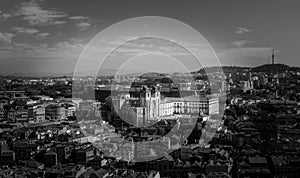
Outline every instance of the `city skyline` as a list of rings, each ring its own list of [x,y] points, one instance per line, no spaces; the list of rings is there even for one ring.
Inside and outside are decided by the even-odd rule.
[[[300,178],[300,67],[298,37],[300,26],[298,19],[300,16],[299,1],[263,0],[229,0],[225,1],[215,0],[198,1],[160,0],[110,0],[106,1],[92,0],[1,0],[0,5],[0,177],[79,178],[222,178]]]
[[[299,3],[295,1],[287,3],[280,1],[266,1],[262,2],[246,1],[242,2],[232,0],[228,2],[212,1],[197,2],[193,1],[184,4],[174,1],[154,2],[146,2],[132,1],[128,2],[112,1],[103,3],[98,1],[40,1],[36,0],[17,2],[5,1],[0,1],[0,19],[2,24],[0,30],[0,66],[1,74],[11,74],[20,73],[24,74],[37,73],[72,73],[80,54],[89,41],[97,34],[106,28],[122,20],[143,16],[161,16],[178,20],[189,25],[199,31],[208,41],[217,54],[222,65],[228,66],[247,66],[252,67],[270,63],[272,51],[275,47],[276,63],[283,63],[292,66],[300,66],[296,35],[300,27],[297,21],[299,14],[296,8]],[[214,66],[208,63],[207,66]]]

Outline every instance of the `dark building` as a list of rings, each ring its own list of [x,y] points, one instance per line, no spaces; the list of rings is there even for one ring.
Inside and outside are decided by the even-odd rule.
[[[14,149],[16,156],[16,161],[23,160],[29,160],[31,157],[33,152],[36,152],[38,147],[36,143],[28,141],[23,141],[25,142],[18,142],[14,144]]]
[[[44,154],[44,159],[45,167],[51,167],[56,165],[57,163],[57,155],[54,151],[50,150]]]
[[[60,162],[64,162],[65,160],[66,154],[66,150],[67,148],[63,145],[60,144],[56,146],[57,161]]]
[[[9,150],[8,147],[8,146],[5,140],[1,140],[0,143],[0,166],[6,165],[10,165],[9,166],[13,164],[15,160],[15,154],[14,152]]]
[[[71,156],[74,162],[78,164],[87,165],[87,162],[95,158],[95,151],[93,147],[88,147],[84,148],[76,148],[72,151],[72,155]]]

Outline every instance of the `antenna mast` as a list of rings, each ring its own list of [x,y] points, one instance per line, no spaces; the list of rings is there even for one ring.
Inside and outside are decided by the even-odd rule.
[[[275,53],[274,55],[275,51],[273,48],[272,53],[272,63],[274,66],[275,62]]]

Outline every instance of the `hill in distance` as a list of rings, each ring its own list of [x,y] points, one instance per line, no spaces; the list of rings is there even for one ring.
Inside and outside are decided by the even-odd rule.
[[[212,67],[203,68],[195,72],[192,72],[192,74],[199,73],[203,74],[207,73],[220,72],[222,67],[222,69],[224,73],[231,72],[240,72],[244,71],[261,72],[266,72],[270,73],[274,72],[291,71],[295,71],[300,72],[300,68],[298,67],[291,67],[285,64],[265,64],[260,66],[254,67],[250,67],[232,66]]]

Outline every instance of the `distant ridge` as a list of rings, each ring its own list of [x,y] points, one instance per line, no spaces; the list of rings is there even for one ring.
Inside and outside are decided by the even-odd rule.
[[[226,73],[226,72],[230,72],[234,71],[239,72],[247,70],[250,70],[251,68],[252,67],[248,67],[234,66],[212,66],[214,67],[209,67],[203,68],[195,72],[192,72],[192,74],[197,73],[205,74],[206,73],[220,72],[222,71]]]
[[[275,72],[284,71],[292,69],[290,66],[283,64],[264,64],[266,65],[259,66],[252,68],[252,71],[255,72]]]
[[[250,67],[232,66],[221,66],[223,67],[218,66],[202,68],[197,71],[191,73],[193,74],[197,73],[201,73],[201,74],[217,72],[223,70],[224,73],[231,72],[240,72],[244,71],[261,72],[279,72],[288,70],[289,71],[295,71],[300,72],[300,68],[298,67],[291,67],[285,64],[265,64],[263,65],[254,67]]]
[[[247,71],[258,72],[274,72],[289,71],[300,72],[300,67],[291,67],[285,64],[281,64],[280,63],[276,64],[266,64],[259,66],[254,67],[232,66],[214,66],[210,67],[202,68],[197,71],[191,72],[191,74],[203,74],[203,75],[216,72],[220,72],[223,71],[224,73],[237,72],[243,72]],[[74,74],[73,72],[65,73],[40,73],[37,72],[33,73],[20,73],[4,74],[6,73],[0,74],[0,80],[1,78],[12,79],[30,79],[51,78],[72,78]],[[154,77],[160,77],[168,75],[167,73],[148,72],[144,74],[144,73],[137,72],[135,73],[120,74],[120,75],[125,76],[133,76]],[[93,76],[84,72],[77,72],[77,77],[91,77]],[[104,76],[105,77],[113,77],[113,75],[107,74],[104,75],[98,74],[98,77]],[[177,73],[172,73],[175,74]]]

